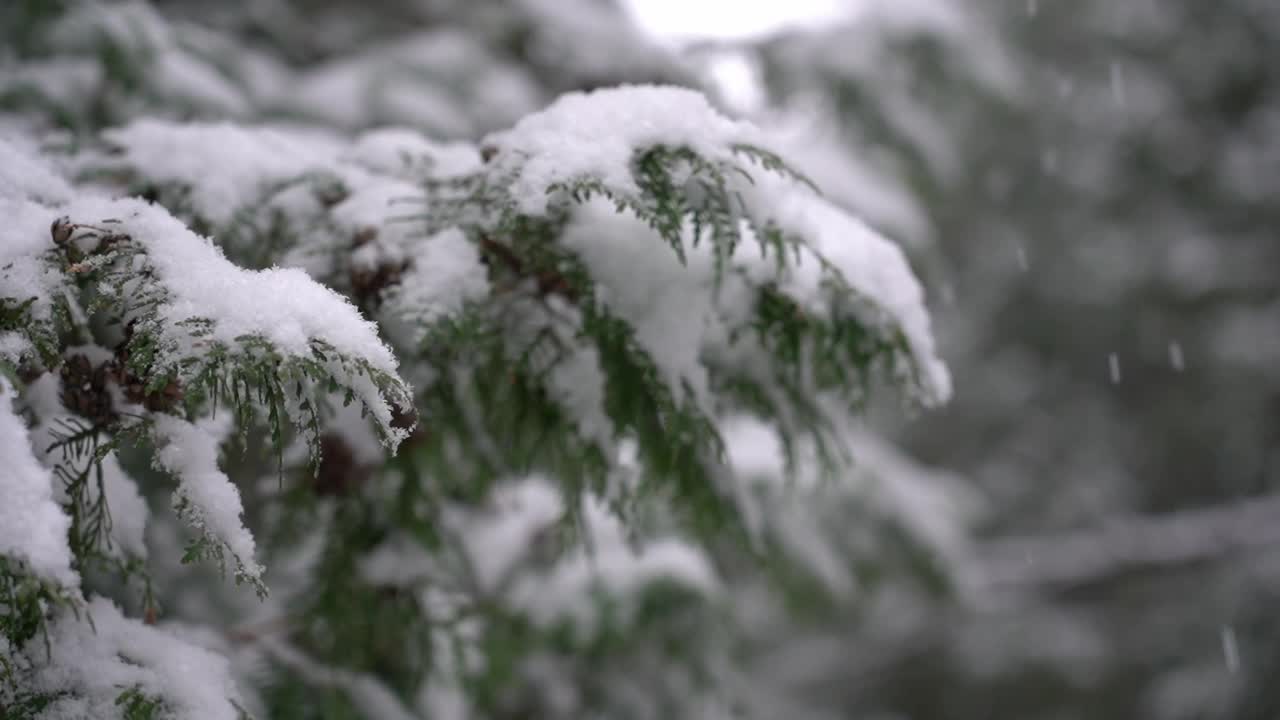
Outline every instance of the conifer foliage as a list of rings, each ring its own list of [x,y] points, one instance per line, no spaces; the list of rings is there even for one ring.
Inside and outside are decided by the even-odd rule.
[[[784,700],[746,661],[789,617],[847,604],[882,582],[947,581],[959,533],[934,478],[892,461],[856,420],[873,389],[895,387],[924,407],[946,400],[951,382],[934,349],[921,289],[896,246],[823,197],[754,126],[726,117],[698,90],[650,83],[587,88],[553,97],[572,57],[549,56],[535,40],[565,32],[569,18],[611,25],[643,80],[679,77],[674,60],[631,36],[603,4],[522,1],[490,14],[451,5],[453,24],[379,54],[273,33],[269,13],[211,13],[201,4],[16,2],[0,12],[11,50],[0,79],[0,675],[4,718],[775,717]],[[486,87],[460,92],[446,52],[433,71],[387,79],[395,54],[458,46]],[[512,115],[510,128],[486,133],[495,96]],[[317,97],[350,111],[318,112]],[[288,63],[324,59],[318,71]],[[308,2],[272,4],[305,13]]]

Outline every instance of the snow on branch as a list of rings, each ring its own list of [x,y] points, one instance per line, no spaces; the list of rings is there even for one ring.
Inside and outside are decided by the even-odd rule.
[[[463,341],[459,328],[498,345],[509,369],[554,406],[545,410],[571,419],[584,447],[611,457],[616,440],[635,440],[645,471],[666,481],[694,512],[713,511],[734,493],[716,424],[726,413],[743,412],[763,419],[788,442],[814,434],[833,444],[837,415],[861,408],[876,373],[887,370],[893,383],[924,404],[942,403],[950,394],[950,378],[934,347],[923,291],[898,247],[826,201],[779,157],[751,125],[725,118],[694,90],[655,86],[630,86],[564,95],[546,109],[481,142],[482,165],[473,173],[432,181],[422,219],[438,239],[458,228],[477,249],[489,276],[489,302],[450,314],[435,325],[450,332],[424,334],[423,349]]]
[[[62,299],[71,287],[68,280],[49,259],[46,252],[49,246],[48,217],[41,202],[64,202],[72,197],[72,189],[38,154],[36,150],[20,138],[0,135],[0,213],[5,219],[5,226],[0,231],[0,362],[16,365],[24,359],[35,357],[51,359],[56,353],[61,320]]]
[[[210,556],[222,562],[224,549],[232,555],[237,582],[249,582],[265,595],[265,586],[262,581],[263,568],[255,561],[256,550],[253,537],[240,521],[243,509],[238,489],[218,467],[219,449],[229,427],[227,422],[196,425],[171,416],[156,416],[154,431],[161,445],[155,460],[158,465],[178,478],[180,484],[174,494],[174,505],[179,515],[202,535],[187,551],[188,557]]]
[[[724,322],[750,312],[752,302],[779,291],[798,317],[814,320],[814,327],[789,326],[800,335],[829,337],[825,350],[846,353],[845,360],[860,370],[878,356],[889,356],[928,403],[947,399],[950,380],[935,353],[922,292],[901,253],[893,244],[824,201],[775,154],[752,126],[722,117],[695,91],[642,85],[566,95],[542,112],[525,118],[511,130],[489,137],[483,147],[488,159],[481,174],[439,183],[429,221],[434,225],[456,224],[468,230],[488,252],[518,273],[540,274],[540,287],[569,296],[600,295],[605,307],[617,296],[638,295],[678,283],[720,302],[707,309],[722,317],[693,319],[688,324],[712,335],[735,330]],[[573,253],[567,257],[542,243],[535,249],[551,257],[528,257],[533,249],[509,244],[507,237],[541,218],[554,226],[582,218],[584,237],[564,242]],[[626,229],[627,220],[638,220],[671,247],[679,262],[644,273],[607,274],[653,252],[646,233]],[[624,218],[605,229],[597,225],[610,210]],[[576,279],[570,271],[574,255],[589,277]],[[748,288],[724,291],[724,285],[738,280]],[[696,381],[688,371],[676,376]]]
[[[284,126],[257,126],[226,123],[179,123],[148,119],[104,132],[105,152],[79,161],[80,173],[119,190],[155,198],[186,224],[207,230],[233,261],[258,268],[277,264],[305,269],[315,278],[345,288],[341,271],[364,272],[381,261],[393,266],[404,260],[415,227],[389,220],[401,212],[393,205],[422,198],[421,181],[428,177],[446,178],[475,169],[480,158],[472,145],[435,142],[413,131],[391,128],[365,133],[351,140],[322,131]],[[350,277],[353,288],[360,295],[359,277]]]
[[[707,559],[698,549],[674,537],[632,545],[621,522],[597,498],[589,497],[582,502],[580,524],[581,539],[541,569],[537,569],[540,542],[544,552],[562,519],[568,510],[557,489],[543,478],[530,478],[495,491],[490,506],[480,513],[456,513],[450,521],[481,591],[506,590],[509,594],[505,601],[511,611],[521,612],[543,626],[568,621],[588,636],[599,631],[602,598],[613,604],[615,613],[629,609],[637,595],[659,583],[670,583],[701,595],[715,595],[719,584]]]
[[[72,568],[72,553],[67,541],[70,519],[54,499],[53,476],[34,456],[30,435],[24,422],[13,408],[13,389],[0,377],[0,455],[5,465],[0,475],[0,556],[8,556],[24,563],[37,575],[73,588],[79,585],[78,575]]]
[[[115,312],[129,327],[128,368],[143,380],[148,395],[175,381],[189,394],[188,401],[229,399],[241,420],[249,421],[255,400],[265,405],[278,440],[284,418],[292,418],[315,442],[319,416],[315,391],[344,391],[348,402],[358,399],[373,418],[386,443],[393,448],[406,433],[392,424],[395,411],[409,408],[409,390],[397,376],[397,362],[371,322],[365,321],[346,299],[295,269],[248,271],[231,264],[211,242],[196,235],[163,210],[140,201],[85,198],[59,208],[65,219],[54,219],[55,235],[65,229],[70,274],[100,278],[98,305]]]
[[[295,269],[245,270],[228,261],[220,249],[161,208],[136,199],[116,200],[85,192],[70,200],[49,165],[15,143],[0,140],[0,153],[18,160],[26,175],[0,177],[0,204],[10,220],[0,233],[0,371],[10,373],[20,366],[31,381],[25,400],[39,422],[39,457],[59,481],[71,519],[71,551],[81,563],[88,557],[142,558],[147,511],[132,481],[122,471],[114,453],[122,437],[152,440],[159,451],[156,463],[180,480],[175,500],[181,515],[202,532],[194,556],[232,554],[238,577],[264,590],[252,538],[239,521],[242,510],[237,489],[217,467],[218,450],[226,432],[210,433],[208,420],[189,423],[180,416],[209,417],[224,407],[243,431],[265,419],[278,452],[282,451],[289,422],[300,430],[317,461],[322,421],[332,400],[358,406],[392,450],[407,433],[412,404],[410,388],[398,376],[398,362],[377,331],[344,297]],[[118,328],[114,351],[94,345],[68,346],[63,337],[92,337],[91,314]],[[12,496],[31,498],[30,517],[39,517],[32,479],[24,472]],[[29,445],[20,420],[10,410],[7,419],[15,428],[2,439]],[[66,536],[65,524],[49,521],[50,532]]]
[[[322,441],[338,475],[359,460],[373,478],[356,493],[347,477],[322,494],[324,573],[296,581],[305,590],[323,584],[345,601],[318,594],[288,645],[264,637],[260,650],[303,685],[338,688],[368,714],[399,717],[409,672],[456,674],[457,688],[530,681],[542,665],[627,693],[647,690],[628,670],[653,664],[660,690],[684,701],[693,673],[666,665],[670,646],[712,656],[729,645],[718,634],[731,575],[774,548],[831,591],[851,590],[895,552],[942,557],[956,534],[929,479],[873,488],[883,474],[915,473],[847,435],[879,376],[924,405],[945,401],[951,382],[934,346],[921,289],[897,246],[830,204],[752,126],[722,116],[700,93],[671,87],[637,86],[568,95],[476,146],[437,144],[410,130],[382,130],[351,140],[326,131],[143,119],[110,131],[64,160],[80,186],[75,190],[22,143],[1,144],[0,211],[0,372],[25,378],[23,408],[69,457],[36,456],[74,491],[64,508],[108,502],[129,521],[112,530],[103,509],[62,558],[0,529],[0,552],[67,573],[102,540],[141,556],[147,509],[115,453],[124,435],[153,452],[152,466],[176,479],[175,509],[199,533],[186,558],[212,557],[264,593],[263,572],[240,490],[219,460],[230,431],[266,425],[281,468],[291,424],[317,461]],[[220,656],[179,645],[163,630],[128,622],[109,602],[86,600],[102,634],[65,613],[49,615],[57,658],[30,657],[32,671],[72,714],[161,712],[216,720],[239,717],[238,697]],[[457,656],[429,669],[415,651],[405,653],[405,677],[385,684],[360,658],[341,668],[346,640],[325,652],[318,628],[349,630],[352,607],[365,605],[361,582],[400,607],[389,643],[424,640]],[[376,442],[352,443],[351,414],[370,415],[380,440],[393,450],[407,437],[416,404],[433,422],[399,472],[374,472],[384,457]],[[190,56],[145,7],[134,35],[116,27],[123,46],[154,45],[165,58]],[[48,470],[35,465],[19,481],[29,506],[55,510]],[[30,450],[23,418],[0,406],[0,449]],[[788,481],[826,479],[853,467],[852,482],[790,489]],[[80,646],[107,673],[97,678],[64,654]],[[293,507],[284,501],[254,516],[268,526]],[[200,669],[200,687],[188,686],[176,667]],[[412,200],[403,223],[391,222],[396,200]],[[115,15],[79,15],[93,28]],[[96,494],[84,489],[91,470],[100,481]],[[459,616],[437,624],[440,604]],[[112,199],[122,191],[150,199]]]
[[[46,653],[42,646],[35,653],[35,665],[29,685],[52,698],[42,718],[179,717],[188,720],[245,720],[248,716],[241,707],[240,694],[225,657],[190,643],[165,630],[125,617],[111,601],[97,597],[79,614],[63,611],[50,626]]]

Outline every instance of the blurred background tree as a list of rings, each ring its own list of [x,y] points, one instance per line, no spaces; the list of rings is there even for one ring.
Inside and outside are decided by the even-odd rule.
[[[906,239],[932,283],[946,356],[961,382],[949,407],[903,426],[902,441],[926,461],[964,474],[987,500],[985,581],[995,593],[977,612],[930,622],[934,629],[887,640],[883,647],[900,662],[876,662],[867,682],[844,684],[851,708],[882,708],[895,717],[1270,718],[1278,708],[1267,679],[1276,665],[1275,574],[1268,550],[1277,518],[1271,494],[1279,477],[1280,241],[1275,235],[1274,194],[1280,102],[1273,68],[1280,13],[1268,2],[1022,2],[853,3],[845,23],[746,45],[772,105],[824,109],[844,153],[823,149],[817,162],[875,164],[876,177],[901,190],[910,223],[885,212],[880,225]]]

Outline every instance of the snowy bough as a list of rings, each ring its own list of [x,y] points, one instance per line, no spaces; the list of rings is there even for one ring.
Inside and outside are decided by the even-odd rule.
[[[0,707],[16,718],[469,717],[713,717],[778,711],[744,660],[786,613],[853,597],[905,565],[917,579],[947,582],[957,541],[943,490],[872,441],[855,420],[873,388],[891,386],[925,407],[947,399],[950,379],[935,354],[921,290],[898,248],[828,201],[749,125],[723,117],[698,92],[656,85],[572,93],[475,145],[441,142],[395,127],[348,137],[316,128],[135,120],[73,145],[10,127],[0,139]],[[207,583],[199,567],[218,569],[235,583]]]

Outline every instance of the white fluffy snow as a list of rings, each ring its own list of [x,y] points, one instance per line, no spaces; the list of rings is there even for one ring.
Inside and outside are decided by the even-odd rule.
[[[731,176],[732,189],[746,200],[746,212],[761,227],[772,223],[806,243],[783,270],[773,258],[764,258],[753,242],[741,243],[730,262],[738,272],[716,277],[714,250],[708,241],[695,248],[691,230],[684,234],[685,263],[664,248],[664,240],[629,213],[618,213],[610,203],[598,199],[578,208],[561,242],[585,261],[600,289],[600,299],[634,326],[637,340],[658,364],[671,388],[688,383],[704,406],[708,400],[707,353],[732,357],[728,333],[743,324],[755,291],[751,285],[773,282],[815,316],[828,317],[836,307],[852,307],[861,322],[889,337],[901,331],[910,356],[895,369],[917,390],[925,403],[943,402],[950,394],[950,378],[935,349],[923,292],[899,247],[797,182],[750,166],[751,181]],[[746,161],[733,155],[734,145],[764,145],[755,127],[723,117],[698,92],[661,86],[634,86],[565,95],[542,112],[526,117],[511,130],[490,137],[485,143],[499,150],[490,164],[491,177],[511,178],[511,193],[520,213],[544,213],[550,185],[591,178],[624,195],[639,193],[631,172],[634,152],[652,146],[687,147],[709,159]],[[844,282],[856,297],[841,297],[833,281]]]
[[[212,340],[234,347],[242,335],[266,338],[283,355],[310,357],[312,341],[321,341],[349,358],[365,360],[373,367],[394,377],[397,370],[397,359],[379,337],[376,325],[364,319],[342,295],[312,280],[303,270],[291,269],[243,270],[226,259],[219,248],[207,239],[196,235],[162,209],[139,200],[110,200],[86,197],[44,213],[43,225],[46,236],[48,223],[60,214],[99,224],[113,219],[112,230],[126,234],[142,246],[168,296],[158,310],[162,337],[168,342],[171,355],[160,360],[173,363],[204,352],[203,347]],[[328,365],[340,380],[350,386],[392,440],[400,436],[389,429],[393,410],[367,376],[343,370],[332,358]],[[195,337],[178,324],[191,319],[206,319],[212,322],[207,336]]]
[[[220,423],[209,421],[199,426],[168,415],[158,415],[154,418],[156,434],[162,443],[156,457],[157,464],[175,476],[180,481],[174,496],[175,507],[184,501],[188,506],[183,516],[199,530],[224,543],[234,556],[241,571],[251,579],[259,580],[263,569],[255,559],[256,550],[254,539],[242,522],[243,507],[238,489],[218,466],[219,448],[228,430],[228,415],[224,414]]]
[[[230,344],[244,334],[264,337],[285,354],[309,355],[311,340],[322,340],[346,355],[368,359],[375,367],[390,373],[395,371],[396,359],[378,337],[375,325],[363,319],[345,298],[295,269],[244,270],[229,262],[212,242],[195,234],[162,209],[138,200],[78,200],[61,210],[75,218],[118,219],[116,227],[146,248],[148,258],[171,297],[161,312],[167,326],[193,318],[209,318],[215,323],[209,338]]]
[[[481,164],[480,154],[472,144],[459,142],[447,143],[434,142],[418,131],[406,128],[389,127],[369,131],[358,136],[350,148],[342,153],[342,159],[365,167],[371,171],[409,179],[420,177],[425,164],[434,177],[452,177],[475,171]]]
[[[33,298],[32,317],[38,321],[48,321],[53,311],[54,298],[60,295],[65,282],[59,273],[39,256],[51,245],[50,224],[54,217],[39,202],[64,202],[72,197],[72,188],[37,153],[36,148],[21,138],[0,135],[0,217],[5,220],[0,229],[0,297],[20,302]],[[31,349],[26,341],[15,334],[0,333],[0,357],[13,360],[29,353]]]
[[[410,324],[418,333],[415,343],[433,322],[460,312],[468,302],[479,302],[489,294],[488,269],[482,264],[476,246],[466,238],[460,230],[452,228],[436,234],[417,245],[412,258],[412,265],[388,300],[388,310]]]
[[[52,316],[55,300],[62,295],[66,282],[59,272],[41,258],[41,254],[52,246],[50,225],[58,215],[44,206],[20,197],[0,195],[0,217],[4,217],[4,224],[0,226],[0,297],[11,298],[19,302],[35,298],[31,310],[33,319],[47,322]]]
[[[725,329],[711,292],[714,280],[712,251],[708,243],[686,250],[687,263],[683,264],[660,236],[630,213],[618,213],[608,202],[596,199],[581,208],[562,237],[562,243],[586,264],[600,288],[599,296],[611,311],[631,323],[637,340],[663,372],[663,379],[671,388],[680,388],[687,381],[700,401],[709,402],[708,374],[701,357],[708,344],[726,340]],[[728,286],[722,290],[721,300],[728,305],[738,298],[736,278],[726,278]]]
[[[136,482],[126,474],[113,451],[103,459],[101,465],[106,503],[110,511],[111,521],[110,537],[112,545],[107,551],[118,555],[122,553],[144,559],[148,556],[145,535],[150,512],[145,500],[140,495]],[[96,497],[97,489],[91,484],[91,500]]]
[[[12,556],[28,564],[37,575],[54,580],[65,586],[78,586],[78,577],[71,567],[71,552],[66,538],[71,521],[54,499],[53,479],[49,471],[39,463],[33,452],[32,439],[25,424],[13,407],[13,390],[0,378],[0,458],[4,459],[0,471],[0,545],[0,554]]]
[[[580,209],[561,240],[587,264],[600,288],[600,297],[612,311],[632,323],[636,339],[655,360],[671,388],[687,381],[700,401],[707,402],[709,381],[706,359],[710,355],[722,360],[737,356],[745,363],[759,348],[733,346],[728,333],[746,321],[754,292],[753,284],[776,279],[781,289],[818,317],[826,316],[835,302],[850,302],[862,311],[860,321],[883,332],[901,331],[907,342],[923,402],[942,402],[950,395],[950,378],[944,363],[937,356],[923,293],[899,248],[863,224],[806,191],[774,187],[774,194],[762,200],[757,213],[806,238],[809,247],[780,274],[773,258],[763,258],[753,241],[740,244],[730,263],[743,272],[724,275],[717,293],[713,252],[709,242],[694,248],[686,243],[686,262],[682,264],[656,233],[629,213],[618,213],[605,201],[595,200]],[[825,258],[859,298],[833,298],[830,273],[818,259]]]
[[[567,620],[585,634],[595,633],[601,593],[624,612],[631,597],[656,581],[668,581],[701,593],[716,593],[720,585],[704,553],[676,537],[663,537],[644,542],[631,542],[621,521],[595,497],[584,498],[580,526],[583,538],[560,555],[548,556],[548,551],[557,547],[567,510],[560,490],[543,477],[532,477],[508,483],[496,488],[484,510],[454,508],[447,516],[447,527],[469,570],[465,585],[482,594],[500,596],[504,606],[544,626]],[[364,563],[365,576],[387,584],[401,585],[411,577],[420,580],[438,575],[448,563],[436,564],[419,545],[401,538],[380,547]]]
[[[564,511],[563,501],[559,491],[544,479],[537,478],[495,489],[490,500],[490,512],[459,525],[459,539],[464,545],[469,562],[481,587],[486,590],[495,588],[527,555],[539,532],[551,527],[562,518]]]
[[[310,355],[310,340],[321,340],[349,356],[363,358],[379,369],[394,374],[397,361],[378,336],[376,326],[364,320],[346,299],[295,269],[244,270],[229,262],[211,241],[195,234],[163,209],[136,199],[115,200],[86,193],[56,208],[26,201],[25,197],[59,194],[65,189],[46,167],[36,163],[21,186],[0,176],[0,207],[6,219],[0,251],[0,267],[14,265],[0,273],[0,295],[19,298],[39,297],[46,306],[59,276],[36,257],[52,245],[49,227],[60,216],[128,235],[143,246],[170,298],[161,311],[166,327],[194,317],[214,320],[210,339],[230,344],[243,335],[261,335],[287,354]],[[147,140],[135,150],[171,172],[159,176],[174,182],[209,180],[194,196],[213,216],[224,216],[260,189],[263,176],[284,179],[311,166],[301,144],[287,150],[293,140],[264,131],[256,139],[268,146],[280,141],[272,154],[257,146],[248,147],[244,132],[218,126],[189,128],[144,121],[120,132],[128,137],[146,131]],[[0,155],[13,149],[0,140]],[[223,160],[243,161],[241,174],[234,171],[238,163]],[[220,165],[218,173],[206,173],[213,165]],[[41,169],[50,176],[39,182]]]
[[[121,152],[120,160],[131,166],[145,169],[147,179],[161,183],[172,183],[191,188],[191,201],[197,213],[219,226],[229,222],[237,211],[259,198],[267,187],[331,164],[341,151],[342,145],[333,138],[314,132],[265,128],[247,128],[229,123],[197,123],[183,124],[151,119],[140,119],[124,127],[104,131],[104,138]]]
[[[512,173],[516,178],[511,190],[522,213],[534,215],[545,212],[548,186],[590,176],[601,180],[607,185],[627,193],[639,194],[629,170],[634,151],[658,144],[674,147],[687,147],[708,157],[724,157],[731,143],[761,142],[752,125],[731,120],[717,112],[700,92],[668,86],[640,85],[565,94],[542,111],[522,118],[512,129],[489,136],[483,143],[500,151],[493,161],[496,174]]]
[[[864,223],[811,193],[773,193],[774,204],[767,206],[769,215],[784,228],[800,234],[819,255],[832,264],[849,287],[875,308],[884,312],[891,325],[901,330],[907,341],[914,363],[920,371],[919,384],[923,400],[931,404],[945,402],[951,395],[950,374],[937,354],[923,291],[900,248],[877,233]],[[822,312],[833,302],[823,289],[824,274],[818,263],[811,259],[800,262],[783,287],[788,293],[812,310]],[[861,318],[873,327],[882,324],[874,315]]]
[[[176,716],[191,720],[237,720],[241,717],[235,705],[240,696],[224,657],[186,642],[161,629],[127,618],[106,598],[94,598],[78,617],[67,610],[49,628],[50,663],[41,665],[35,676],[34,688],[49,693],[71,693],[53,702],[40,717],[50,720],[77,720],[120,716],[117,698],[130,687],[163,699]]]
[[[572,620],[579,630],[591,634],[599,620],[596,593],[605,593],[624,613],[630,606],[627,599],[653,583],[664,580],[703,594],[718,592],[719,583],[705,554],[693,545],[676,538],[663,538],[635,544],[628,541],[626,527],[595,497],[587,497],[583,503],[581,523],[586,539],[584,544],[572,550],[545,573],[532,573],[523,575],[512,591],[512,604],[523,609],[536,621],[547,625],[562,619]]]

